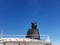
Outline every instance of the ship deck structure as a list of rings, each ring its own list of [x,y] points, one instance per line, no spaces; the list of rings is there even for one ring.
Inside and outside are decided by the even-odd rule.
[[[32,23],[31,29],[28,29],[27,34],[25,35],[2,35],[1,33],[0,38],[0,45],[51,45],[50,39],[49,35],[41,35],[38,30],[37,27],[36,23]],[[41,37],[47,37],[45,39]]]

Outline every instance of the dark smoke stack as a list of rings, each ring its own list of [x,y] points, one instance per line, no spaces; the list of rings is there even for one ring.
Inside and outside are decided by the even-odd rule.
[[[34,39],[36,39],[40,40],[40,37],[39,32],[37,28],[37,24],[36,23],[32,23],[31,28],[30,30],[29,28],[26,36],[26,38]]]
[[[37,27],[36,23],[32,23],[32,27],[31,25],[32,29],[36,29]]]

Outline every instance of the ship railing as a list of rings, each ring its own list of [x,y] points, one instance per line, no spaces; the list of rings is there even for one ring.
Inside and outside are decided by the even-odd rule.
[[[26,38],[26,35],[0,35],[0,38]],[[48,35],[40,35],[40,40],[49,41],[50,41],[50,36]],[[35,38],[37,38],[37,35],[35,35]],[[30,35],[29,34],[29,36],[30,36]]]

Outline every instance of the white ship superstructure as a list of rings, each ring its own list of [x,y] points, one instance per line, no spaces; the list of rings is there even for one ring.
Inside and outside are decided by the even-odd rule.
[[[38,29],[37,30],[37,25],[34,23],[32,23],[31,29],[28,29],[27,35],[2,35],[1,33],[0,38],[0,45],[51,45],[50,39],[48,35],[40,35]],[[42,37],[47,37],[45,39]]]
[[[48,36],[46,40],[39,40],[26,38],[24,37],[23,39],[21,35],[20,36],[16,35],[12,36],[14,35],[2,35],[2,37],[0,39],[0,45],[51,45],[49,37]],[[14,38],[11,38],[12,37]],[[18,38],[17,39],[17,37],[18,37]],[[21,38],[20,39],[20,37],[21,37]]]

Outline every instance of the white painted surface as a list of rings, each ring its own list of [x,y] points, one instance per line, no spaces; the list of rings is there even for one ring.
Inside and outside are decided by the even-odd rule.
[[[22,38],[0,38],[0,45],[4,45],[3,44],[5,41],[6,45],[20,45],[18,44],[23,45],[44,45],[49,44],[50,45],[50,42],[48,41],[38,40],[34,39]]]

